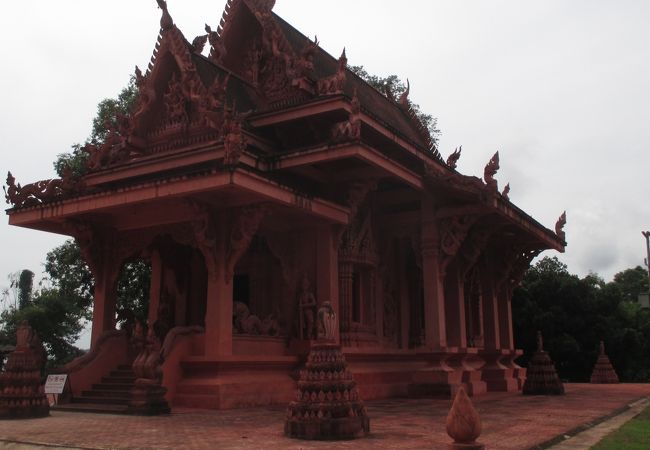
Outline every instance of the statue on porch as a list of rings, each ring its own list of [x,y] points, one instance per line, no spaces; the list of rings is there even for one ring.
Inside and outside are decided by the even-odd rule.
[[[235,301],[233,305],[233,331],[237,334],[246,334],[257,335],[261,334],[262,328],[262,323],[258,316],[251,314],[249,308],[245,303]]]
[[[336,337],[336,331],[338,324],[336,314],[330,302],[325,300],[318,309],[318,339],[326,341],[335,341]]]
[[[299,331],[300,339],[307,340],[315,339],[315,329],[314,325],[316,313],[316,299],[310,288],[311,283],[306,275],[304,275],[301,281],[301,289],[298,295],[299,315],[300,322],[299,327]]]
[[[141,353],[137,356],[132,365],[132,368],[136,378],[133,389],[131,391],[131,399],[129,403],[129,412],[133,414],[146,415],[156,415],[169,413],[170,409],[165,397],[167,389],[162,386],[163,371],[162,367],[163,359],[161,352],[161,344],[156,333],[152,326],[148,331],[146,339]]]

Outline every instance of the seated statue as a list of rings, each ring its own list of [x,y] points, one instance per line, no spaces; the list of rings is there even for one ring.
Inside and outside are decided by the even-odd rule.
[[[239,334],[249,334],[258,335],[262,333],[262,323],[258,317],[251,314],[247,305],[241,302],[234,302],[233,307],[233,332]]]

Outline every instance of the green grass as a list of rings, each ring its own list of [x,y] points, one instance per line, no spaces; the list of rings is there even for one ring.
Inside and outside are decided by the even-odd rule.
[[[610,434],[593,447],[592,450],[646,450],[650,449],[650,407],[648,407],[636,417],[625,424],[618,430]]]

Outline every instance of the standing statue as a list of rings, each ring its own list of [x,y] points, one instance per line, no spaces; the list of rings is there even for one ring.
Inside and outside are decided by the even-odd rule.
[[[318,309],[318,336],[319,340],[331,341],[335,341],[336,337],[337,321],[336,314],[330,302],[325,300]]]
[[[300,338],[306,340],[312,340],[315,336],[315,331],[314,327],[316,308],[316,299],[310,289],[311,284],[307,276],[305,274],[301,281],[301,289],[298,295],[298,300],[300,324]]]

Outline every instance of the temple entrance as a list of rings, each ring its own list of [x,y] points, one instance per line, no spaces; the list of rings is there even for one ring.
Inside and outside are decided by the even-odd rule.
[[[148,324],[153,327],[158,337],[162,342],[167,333],[174,327],[195,325],[204,326],[207,300],[207,272],[202,254],[195,248],[177,243],[168,238],[160,238],[154,243],[152,253],[150,299],[148,318]]]
[[[151,260],[143,258],[140,258],[128,261],[122,265],[118,279],[117,287],[116,310],[116,324],[122,329],[130,329],[134,326],[135,322],[146,322],[149,309],[150,297],[151,273]]]
[[[279,261],[272,254],[265,239],[257,234],[252,240],[249,248],[236,265],[233,281],[233,330],[234,334],[268,335],[273,336],[286,335],[287,316],[292,307],[292,303],[287,301],[289,293],[282,277],[282,271]]]

